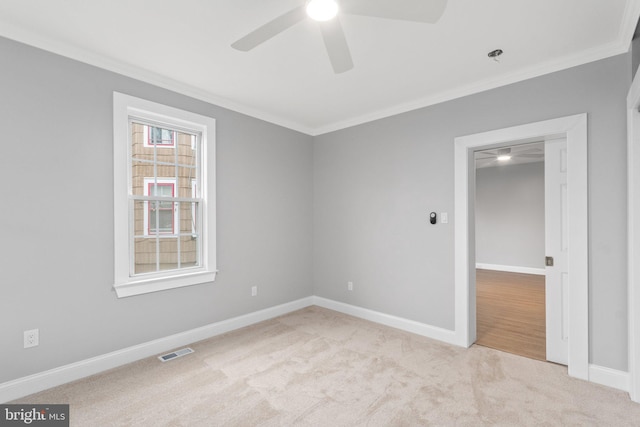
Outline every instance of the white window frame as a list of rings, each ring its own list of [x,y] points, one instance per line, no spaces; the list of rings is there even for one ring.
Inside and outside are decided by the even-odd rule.
[[[119,298],[182,287],[213,282],[216,276],[216,239],[215,156],[215,119],[194,113],[116,92],[113,96],[114,138],[114,288]],[[201,139],[201,188],[202,202],[199,209],[202,240],[202,266],[133,276],[129,271],[133,253],[133,219],[130,215],[130,206],[132,193],[131,160],[131,138],[130,119],[136,119],[199,135]]]
[[[195,206],[192,206],[192,213],[191,211],[192,217],[191,216],[192,222],[192,232],[195,237],[196,234],[195,220],[197,220],[197,210]],[[191,195],[194,199],[195,198],[197,193],[197,180],[192,178],[191,183]],[[194,146],[194,145],[193,141],[192,144],[192,150]]]

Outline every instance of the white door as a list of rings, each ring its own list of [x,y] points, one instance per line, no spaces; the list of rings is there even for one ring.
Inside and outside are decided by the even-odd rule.
[[[567,144],[565,138],[545,142],[545,208],[546,272],[546,283],[545,287],[546,303],[546,357],[548,361],[568,365],[568,271],[567,186]]]

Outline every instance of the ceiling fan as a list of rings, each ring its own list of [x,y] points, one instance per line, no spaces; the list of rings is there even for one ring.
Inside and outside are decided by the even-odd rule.
[[[230,46],[241,51],[249,51],[298,23],[307,18],[317,21],[319,26],[329,58],[335,73],[342,73],[353,68],[353,63],[348,45],[338,15],[341,13],[424,23],[435,23],[442,16],[448,0],[308,0],[305,4],[291,10],[266,23],[235,42]]]

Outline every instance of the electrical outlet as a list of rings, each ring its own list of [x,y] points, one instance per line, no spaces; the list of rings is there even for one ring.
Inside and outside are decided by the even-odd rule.
[[[32,329],[34,330],[30,330],[24,331],[24,348],[28,348],[38,346],[39,344],[39,330],[37,329]]]
[[[347,284],[347,287],[348,291],[353,291],[353,282],[349,281]]]
[[[251,296],[257,296],[258,290],[257,286],[252,286],[251,291]]]

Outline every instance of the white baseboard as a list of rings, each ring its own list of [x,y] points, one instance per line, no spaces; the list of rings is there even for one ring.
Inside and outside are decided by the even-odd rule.
[[[451,344],[457,345],[455,332],[453,331],[406,319],[344,303],[316,296],[313,299],[315,305],[374,322],[441,341]]]
[[[455,339],[455,332],[406,319],[390,315],[320,297],[314,295],[313,300],[315,305],[374,322],[417,334],[434,339],[449,343],[454,345],[458,345]],[[630,387],[630,380],[629,373],[595,365],[589,365],[589,381],[595,383],[624,391],[629,393]]]
[[[390,315],[332,300],[316,296],[313,297],[313,304],[322,307],[360,318],[392,327],[455,345],[459,345],[455,339],[455,332],[414,321]],[[589,365],[589,381],[595,383],[624,391],[629,393],[630,387],[630,380],[629,373],[595,365]]]
[[[198,328],[74,363],[0,384],[0,403],[5,403],[44,390],[92,375],[148,357],[152,356],[189,344],[206,339],[282,315],[313,305],[326,308],[356,317],[452,344],[457,345],[455,333],[456,332],[399,317],[320,297],[313,296],[211,324]],[[589,365],[589,381],[628,392],[630,388],[629,373],[595,365]]]
[[[0,384],[0,403],[5,403],[44,390],[108,370],[129,363],[174,349],[178,347],[206,339],[288,313],[313,305],[313,296],[211,324],[198,328],[116,351],[32,375]]]
[[[628,392],[630,391],[630,377],[628,372],[620,371],[596,365],[589,365],[589,381],[595,383]]]
[[[482,269],[500,271],[527,274],[542,275],[546,275],[546,271],[545,268],[522,267],[518,266],[511,266],[491,264],[481,263],[476,263],[476,269]]]

